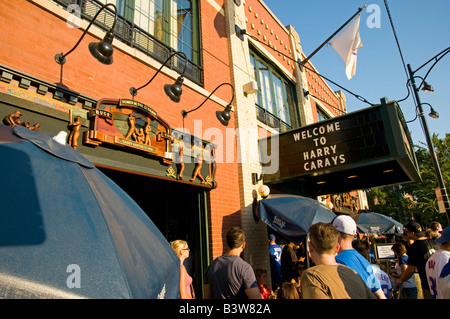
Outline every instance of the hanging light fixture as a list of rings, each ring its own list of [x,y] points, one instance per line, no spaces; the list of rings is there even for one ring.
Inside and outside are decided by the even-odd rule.
[[[112,64],[113,60],[113,49],[112,42],[114,38],[114,31],[117,19],[117,9],[115,5],[110,3],[103,6],[96,14],[87,27],[78,41],[73,48],[66,53],[59,53],[55,55],[55,61],[62,66],[66,63],[66,56],[75,50],[82,40],[91,26],[98,16],[106,7],[111,6],[114,10],[115,15],[113,25],[109,31],[107,32],[102,41],[98,42],[93,42],[89,44],[89,50],[94,57],[100,62],[104,64],[108,65]]]
[[[439,119],[439,113],[434,110],[433,107],[430,107],[430,111],[429,116],[435,119]]]
[[[433,86],[428,83],[424,80],[423,83],[423,88],[421,90],[425,92],[432,93],[434,93],[434,89]]]
[[[181,55],[184,59],[184,68],[181,74],[174,83],[170,85],[168,84],[164,85],[164,90],[167,96],[173,101],[177,103],[180,101],[182,92],[182,84],[184,80],[183,77],[187,67],[187,56],[182,52],[175,52],[170,55],[148,82],[142,86],[136,89],[135,87],[131,87],[129,91],[133,98],[137,95],[137,91],[145,87],[152,82],[152,81],[161,70],[168,62],[170,59],[176,55]]]
[[[230,111],[232,110],[232,105],[230,104],[234,101],[235,91],[233,85],[229,83],[225,82],[215,88],[207,98],[197,107],[189,111],[182,110],[181,114],[183,118],[183,119],[187,117],[188,113],[194,112],[195,111],[201,107],[202,107],[205,102],[214,94],[217,89],[224,85],[229,85],[232,89],[232,98],[231,100],[225,108],[225,110],[221,111],[216,111],[216,116],[219,121],[222,125],[227,126],[231,117]]]

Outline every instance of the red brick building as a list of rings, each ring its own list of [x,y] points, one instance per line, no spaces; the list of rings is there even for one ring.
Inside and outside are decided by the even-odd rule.
[[[40,131],[56,135],[60,130],[68,133],[69,115],[81,117],[81,134],[77,149],[129,193],[146,212],[168,240],[183,239],[189,242],[192,254],[190,271],[194,277],[196,288],[199,292],[202,285],[202,273],[210,261],[225,252],[224,235],[231,226],[240,225],[247,233],[247,246],[243,258],[256,267],[269,268],[267,249],[267,226],[261,222],[256,223],[253,217],[252,200],[260,198],[257,191],[260,184],[252,184],[252,172],[261,175],[258,138],[296,128],[346,112],[345,95],[335,92],[319,77],[310,63],[301,71],[296,61],[304,59],[299,36],[292,26],[284,26],[263,2],[258,0],[234,1],[230,0],[150,1],[140,4],[130,1],[3,0],[0,15],[0,118],[19,110],[22,114],[21,120],[40,124]],[[118,145],[104,141],[98,145],[89,144],[89,131],[95,131],[93,121],[106,121],[103,116],[113,118],[124,136],[127,127],[125,115],[131,113],[143,121],[166,123],[172,133],[170,138],[154,130],[152,137],[155,145],[163,139],[166,143],[166,153],[174,153],[165,159],[136,140]],[[68,55],[63,66],[55,62],[55,54],[69,51],[80,38],[94,16],[105,3],[115,3],[119,15],[115,29],[113,64],[105,65],[95,60],[88,51],[88,43],[102,39],[113,24],[114,13],[110,6],[103,10],[76,49]],[[183,72],[185,60],[181,55],[170,56],[175,52],[184,52],[188,59],[182,90],[181,100],[177,103],[168,98],[163,89],[164,85],[173,83]],[[185,170],[182,180],[176,177],[179,169],[175,160],[182,139],[185,147]],[[228,126],[221,125],[214,114],[224,110],[230,102],[233,108]],[[199,152],[210,161],[204,161],[200,171],[205,180],[190,180],[198,163],[194,160]],[[162,67],[161,72],[133,98],[129,88],[143,86]],[[182,111],[194,109],[206,100],[202,107],[182,118]],[[209,153],[215,147],[215,166]],[[240,35],[238,31],[246,29],[247,35]],[[104,104],[96,103],[107,98]],[[106,112],[99,116],[99,109]]]

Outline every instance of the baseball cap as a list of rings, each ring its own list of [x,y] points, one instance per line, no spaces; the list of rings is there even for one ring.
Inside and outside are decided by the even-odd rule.
[[[356,223],[350,216],[343,215],[339,215],[333,220],[332,225],[340,232],[346,234],[352,235],[356,235],[357,228]]]
[[[419,223],[415,222],[410,222],[405,225],[404,224],[404,229],[405,228],[409,231],[416,234],[418,237],[422,237],[426,235],[422,232],[422,229]]]
[[[270,241],[271,240],[275,240],[276,239],[275,235],[271,234],[269,236]]]
[[[449,226],[444,229],[442,234],[439,238],[434,241],[436,242],[442,244],[448,241],[450,241],[450,226]]]

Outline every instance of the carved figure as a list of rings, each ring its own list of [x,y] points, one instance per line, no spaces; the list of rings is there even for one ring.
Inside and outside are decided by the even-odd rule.
[[[10,126],[22,126],[27,128],[31,130],[38,131],[39,127],[40,127],[39,123],[36,123],[32,126],[30,126],[30,122],[28,121],[21,122],[20,119],[22,115],[20,111],[14,111],[16,112],[6,115],[3,119],[3,124]]]
[[[178,154],[178,161],[176,165],[177,167],[177,179],[179,180],[183,180],[183,173],[185,165],[184,162],[184,147],[183,142],[181,142]]]
[[[129,129],[125,137],[125,139],[129,139],[129,137],[133,134],[135,134],[136,130],[135,125],[136,121],[131,112],[128,117],[128,121]]]
[[[197,158],[197,162],[194,169],[192,177],[190,180],[191,181],[195,181],[196,177],[197,177],[202,181],[200,182],[205,183],[205,179],[202,176],[200,172],[201,168],[202,168],[203,158],[201,153],[200,152]]]
[[[13,113],[9,114],[4,117],[3,122],[6,125],[10,126],[14,126],[21,125],[20,117],[22,116],[21,112],[20,111],[16,111]]]
[[[212,183],[213,188],[215,188],[217,187],[217,183],[215,180],[216,169],[217,167],[215,159],[216,154],[215,153],[216,149],[214,146],[212,149],[211,147],[210,160],[210,165],[209,170],[210,168],[210,175]]]
[[[77,142],[80,135],[81,120],[80,122],[81,117],[78,114],[75,118],[75,121],[71,122],[68,124],[68,128],[70,131],[70,133],[68,139],[68,144],[76,150],[78,144]]]
[[[35,123],[33,126],[29,127],[30,130],[35,131],[39,131],[40,124],[39,123]]]
[[[146,137],[143,129],[141,128],[138,130],[136,130],[135,138],[136,142],[143,144],[145,143]]]
[[[151,139],[150,141],[151,136],[151,132],[152,130],[150,125],[150,121],[149,123],[148,121],[144,129],[145,133],[145,142],[143,142],[147,145],[151,145]]]

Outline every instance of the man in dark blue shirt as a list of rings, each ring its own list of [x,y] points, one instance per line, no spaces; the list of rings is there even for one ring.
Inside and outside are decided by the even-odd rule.
[[[269,251],[271,271],[272,283],[272,289],[275,290],[280,285],[281,281],[281,257],[282,249],[283,249],[280,245],[276,244],[276,239],[275,235],[271,234],[269,236]]]

